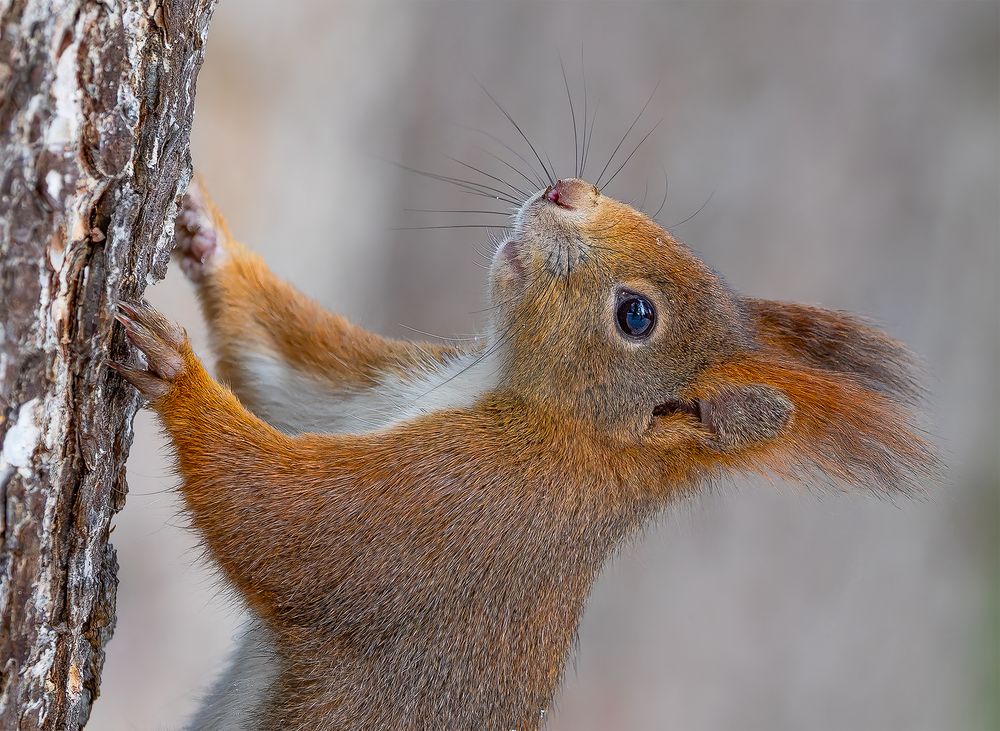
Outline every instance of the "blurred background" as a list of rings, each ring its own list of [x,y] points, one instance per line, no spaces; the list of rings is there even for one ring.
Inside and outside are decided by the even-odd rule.
[[[998,469],[998,246],[1000,242],[1000,5],[972,0],[851,2],[515,3],[401,3],[223,0],[216,15],[199,87],[192,156],[239,237],[263,254],[273,269],[331,308],[385,334],[413,336],[409,327],[450,336],[475,331],[486,292],[477,247],[489,249],[488,229],[397,231],[393,227],[493,223],[499,216],[407,212],[405,208],[503,209],[503,205],[394,169],[385,159],[460,177],[472,177],[448,155],[522,184],[481,147],[521,164],[488,134],[529,156],[523,141],[479,88],[476,78],[500,100],[563,176],[573,173],[573,131],[558,59],[563,57],[580,118],[585,71],[589,112],[598,109],[587,171],[594,177],[658,81],[660,86],[618,160],[662,117],[663,122],[606,192],[655,211],[669,174],[669,193],[659,219],[744,293],[860,311],[909,344],[927,364],[930,397],[925,422],[944,454],[945,477],[922,501],[892,501],[742,480],[671,512],[608,566],[594,592],[549,729],[568,730],[997,729],[1000,596]],[[91,724],[94,729],[178,729],[223,663],[242,616],[218,589],[181,517],[161,438],[147,412],[139,417],[129,468],[130,498],[112,536],[121,562],[118,624]],[[150,292],[154,303],[187,326],[200,353],[210,348],[192,291],[177,270]]]

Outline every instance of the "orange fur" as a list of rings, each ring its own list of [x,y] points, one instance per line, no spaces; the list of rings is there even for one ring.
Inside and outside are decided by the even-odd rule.
[[[381,337],[349,322],[344,317],[329,312],[276,276],[259,257],[233,238],[225,221],[210,198],[200,191],[202,184],[199,177],[195,183],[201,203],[217,229],[224,255],[197,291],[216,345],[219,372],[229,383],[238,384],[243,380],[238,356],[248,343],[256,343],[260,350],[272,352],[304,372],[342,387],[363,387],[372,385],[377,373],[397,372],[429,362],[440,362],[454,352],[454,348],[426,343],[414,343]]]
[[[243,351],[263,350],[326,381],[331,390],[380,388],[380,377],[439,362],[458,351],[378,338],[321,309],[272,275],[259,259],[231,240],[217,212],[213,212],[224,246],[218,262],[208,264],[200,292],[221,353],[221,367],[241,399],[210,377],[185,341],[178,345],[170,325],[149,310],[133,308],[123,323],[149,360],[149,370],[121,369],[151,400],[175,448],[187,508],[216,562],[276,638],[279,674],[266,699],[260,728],[536,728],[554,696],[589,588],[609,553],[671,499],[726,471],[757,471],[797,477],[810,470],[882,493],[915,484],[934,459],[913,428],[904,402],[912,384],[909,358],[899,344],[849,316],[818,309],[736,297],[708,268],[652,220],[581,181],[568,181],[527,201],[493,266],[494,332],[488,351],[499,360],[497,383],[464,407],[446,407],[367,434],[283,434],[250,412],[257,396],[236,369]],[[660,315],[647,341],[629,342],[615,330],[615,298],[623,289],[645,295]]]

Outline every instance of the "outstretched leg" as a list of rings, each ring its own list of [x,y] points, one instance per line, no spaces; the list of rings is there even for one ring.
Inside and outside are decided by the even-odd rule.
[[[219,372],[251,410],[285,431],[338,431],[351,425],[352,409],[365,409],[365,396],[387,376],[405,376],[408,372],[440,363],[454,353],[448,347],[383,338],[330,313],[272,273],[261,258],[236,241],[197,177],[190,185],[176,223],[177,254],[183,271],[195,285],[214,341]],[[344,409],[347,397],[353,406]]]
[[[527,448],[489,406],[448,409],[416,418],[376,434],[283,434],[247,410],[231,391],[211,377],[193,352],[184,332],[147,305],[120,304],[117,316],[129,340],[145,356],[145,366],[108,363],[148,399],[172,444],[187,509],[215,559],[245,597],[256,614],[274,627],[299,627],[327,620],[337,593],[354,608],[342,619],[357,618],[357,603],[372,591],[351,581],[360,577],[383,581],[377,567],[387,561],[406,571],[425,571],[426,551],[438,550],[442,536],[468,506],[470,492],[451,488],[466,481],[483,491],[493,490],[494,483],[524,485],[524,473],[508,474]],[[510,530],[484,512],[475,519],[485,521],[472,531]],[[501,489],[500,495],[518,505],[537,488],[525,488],[526,494]]]
[[[265,619],[273,617],[278,605],[296,592],[303,576],[302,553],[292,548],[307,545],[317,526],[309,525],[309,516],[325,514],[316,508],[325,491],[317,488],[317,474],[304,475],[302,465],[307,464],[318,439],[327,460],[335,463],[341,436],[295,437],[284,435],[245,409],[233,393],[211,377],[193,352],[183,330],[146,305],[120,304],[116,318],[122,325],[129,340],[145,357],[146,365],[129,366],[109,361],[109,365],[139,390],[157,413],[174,448],[185,501],[193,522],[220,566],[246,597],[255,614]]]

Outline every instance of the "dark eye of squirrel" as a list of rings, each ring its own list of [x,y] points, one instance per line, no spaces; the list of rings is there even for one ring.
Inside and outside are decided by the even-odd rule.
[[[651,332],[655,323],[655,311],[651,302],[642,296],[627,293],[618,303],[616,316],[619,327],[622,333],[631,338],[641,339],[647,337]]]

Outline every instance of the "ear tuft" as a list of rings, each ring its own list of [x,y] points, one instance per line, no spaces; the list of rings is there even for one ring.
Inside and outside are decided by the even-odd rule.
[[[701,422],[714,436],[715,447],[723,451],[742,448],[776,438],[791,420],[795,409],[787,395],[773,387],[756,384],[750,384],[737,387],[729,387],[707,398],[698,401]]]
[[[719,445],[711,445],[718,467],[771,472],[783,477],[800,478],[819,472],[834,482],[863,486],[876,493],[917,492],[924,481],[935,477],[938,464],[933,450],[912,423],[912,415],[902,402],[868,386],[864,380],[853,374],[836,373],[787,360],[748,357],[722,365],[702,375],[703,390],[697,395],[702,421],[716,436]]]
[[[919,400],[924,393],[916,377],[920,370],[916,358],[900,343],[858,317],[848,313],[786,302],[745,298],[742,304],[754,320],[761,342],[785,355],[811,367],[836,373],[850,374],[862,382],[865,387],[912,404]]]

